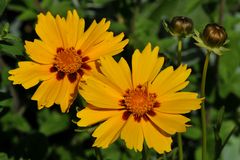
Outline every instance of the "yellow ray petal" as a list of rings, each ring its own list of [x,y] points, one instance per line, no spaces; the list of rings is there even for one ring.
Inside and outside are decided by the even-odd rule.
[[[148,116],[152,121],[153,123],[164,131],[168,133],[169,134],[175,134],[177,132],[185,132],[186,130],[186,126],[185,124],[191,120],[181,115],[174,114],[170,114],[162,113],[158,111],[156,111],[156,115],[152,116]]]
[[[60,90],[58,95],[57,96],[56,100],[56,104],[60,104],[61,111],[64,112],[68,112],[71,105],[75,99],[77,95],[78,91],[78,86],[80,77],[81,76],[77,75],[77,80],[73,82],[70,82],[66,76],[65,77],[63,80],[61,89]]]
[[[111,32],[106,32],[104,39],[98,43],[89,47],[84,53],[85,54],[91,58],[89,59],[95,60],[99,58],[100,56],[109,55],[111,56],[117,54],[121,52],[128,42],[128,40],[127,39],[123,41],[122,40],[124,36],[124,34],[122,33],[114,37],[113,36]]]
[[[31,99],[34,100],[38,101],[38,109],[42,109],[44,107],[48,104],[53,104],[54,102],[55,101],[51,101],[47,98],[49,97],[49,93],[51,93],[51,90],[54,90],[56,86],[54,85],[58,82],[57,81],[55,78],[51,78],[53,79],[47,80],[42,82],[34,94]]]
[[[44,107],[51,107],[54,103],[59,104],[62,112],[67,112],[69,108],[76,96],[77,92],[76,90],[77,86],[77,82],[73,83],[69,82],[66,76],[63,80],[60,80],[60,81],[54,78],[51,79],[43,82],[41,84],[38,88],[37,90],[32,97],[32,100],[34,100],[38,101],[38,108],[40,109]]]
[[[180,65],[174,72],[171,66],[162,71],[156,78],[150,86],[151,90],[153,90],[158,93],[158,96],[161,96],[169,93],[178,91],[179,89],[183,89],[184,86],[185,88],[188,82],[185,82],[186,78],[187,79],[191,72],[191,69],[187,69],[187,66],[185,65]]]
[[[132,74],[134,87],[135,87],[140,84],[143,84],[147,82],[151,82],[156,76],[160,70],[163,64],[164,60],[163,58],[158,58],[158,53],[159,49],[160,48],[156,47],[152,50],[151,49],[151,45],[149,42],[148,44],[141,53],[137,49],[134,53],[132,57]]]
[[[106,56],[100,59],[101,66],[100,68],[102,72],[106,77],[108,79],[122,90],[123,92],[127,90],[128,89],[132,88],[131,78],[130,77],[129,73],[128,73],[126,73],[126,69],[129,72],[129,67],[127,68],[126,67],[127,63],[122,57],[121,62],[121,64],[126,66],[125,67],[125,69],[121,68],[121,65],[119,65],[120,61],[118,64],[112,57],[108,57]]]
[[[155,150],[159,153],[162,154],[162,153],[171,151],[171,145],[172,141],[171,137],[167,137],[162,134],[153,126],[152,125],[149,121],[141,121],[143,131],[145,140],[147,145],[149,148],[153,148]]]
[[[34,40],[34,42],[26,41],[25,44],[25,48],[27,53],[32,60],[39,63],[44,64],[53,64],[54,60],[54,57],[56,53],[56,50],[54,50],[46,45],[45,43],[39,40]]]
[[[158,100],[160,103],[160,107],[159,107],[155,109],[161,111],[159,112],[170,113],[187,113],[193,110],[199,109],[201,107],[200,105],[203,99],[199,98],[197,98],[197,94],[196,93],[186,92],[181,92],[177,93],[174,93],[158,98]]]
[[[18,62],[19,68],[12,70],[9,71],[9,74],[12,74],[7,78],[12,81],[13,81],[13,84],[22,84],[22,86],[26,89],[30,88],[34,86],[40,82],[40,81],[47,80],[54,77],[54,74],[50,72],[50,67],[51,69],[52,65],[42,65],[32,62],[25,61],[25,62]]]
[[[137,122],[132,115],[128,118],[128,119],[126,123],[122,129],[121,134],[121,139],[124,139],[127,147],[130,149],[132,149],[132,148],[136,151],[142,151],[143,143],[144,139],[143,137],[143,133],[141,123]]]
[[[86,84],[82,83],[80,86],[79,92],[84,98],[87,102],[95,106],[100,108],[111,109],[120,109],[124,107],[119,105],[119,100],[123,99],[122,98],[122,94],[121,91],[117,90],[97,79],[94,77],[90,76],[86,78]]]
[[[44,43],[49,44],[50,47],[55,50],[59,47],[62,47],[63,45],[62,36],[61,38],[60,32],[55,19],[49,11],[46,15],[42,14],[42,13],[38,15],[38,23],[36,25],[36,31],[38,35],[43,41]]]
[[[83,44],[92,32],[93,32],[97,25],[96,21],[94,20],[88,29],[85,31],[80,39],[79,38],[76,45],[76,49],[80,49],[80,47],[82,51],[82,48],[81,48]]]
[[[77,43],[78,39],[82,38],[84,31],[85,23],[84,19],[80,18],[79,17],[76,10],[73,10],[73,12],[69,11],[68,10],[66,22],[67,26],[66,25],[68,33],[66,35],[68,39],[68,44],[69,46],[67,47],[75,47]]]
[[[120,134],[121,130],[124,125],[126,121],[122,119],[122,117],[123,111],[119,111],[119,114],[113,117],[112,117],[103,123],[96,129],[92,135],[94,137],[96,137],[96,139],[93,145],[94,146],[99,147],[106,148],[118,138]]]
[[[91,109],[87,107],[88,108],[86,108],[82,110],[77,113],[77,117],[81,119],[77,122],[77,124],[78,126],[83,127],[89,126],[95,124],[99,122],[104,121],[118,114],[119,114],[119,110],[97,110]]]
[[[60,47],[67,48],[72,47],[74,46],[69,46],[67,36],[68,32],[67,28],[68,30],[67,25],[65,19],[66,18],[62,18],[58,15],[57,15],[55,20],[56,22],[56,26],[57,24],[60,35],[63,45]]]
[[[174,100],[189,99],[196,99],[198,96],[198,94],[194,92],[175,92],[177,93],[173,93],[160,96],[157,97],[159,101],[163,102],[168,101]]]
[[[90,29],[92,25],[95,26],[93,30],[89,30],[91,31],[88,35],[87,33],[87,30],[86,33],[87,35],[85,35],[83,35],[87,37],[86,38],[84,42],[82,43],[81,48],[81,49],[83,52],[89,48],[87,47],[94,46],[96,44],[97,44],[102,41],[102,34],[104,34],[106,32],[110,25],[110,21],[107,21],[107,23],[105,18],[103,18],[100,22],[95,25],[94,23],[88,28]],[[101,41],[98,40],[101,39]]]

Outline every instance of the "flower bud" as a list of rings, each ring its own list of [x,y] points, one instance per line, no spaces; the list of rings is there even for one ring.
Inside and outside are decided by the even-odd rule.
[[[215,23],[210,24],[206,25],[205,29],[203,30],[202,37],[205,44],[211,47],[218,47],[223,46],[223,45],[225,42],[227,38],[227,34],[224,28],[221,26]]]
[[[178,36],[183,37],[184,37],[192,33],[193,31],[193,22],[190,18],[182,16],[176,16],[175,18],[174,16],[169,25],[171,31]]]

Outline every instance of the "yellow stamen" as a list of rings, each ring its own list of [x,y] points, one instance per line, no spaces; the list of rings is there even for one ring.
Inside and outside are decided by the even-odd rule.
[[[137,87],[133,90],[128,90],[124,96],[123,103],[122,105],[125,105],[127,110],[131,112],[135,116],[140,117],[142,116],[153,109],[156,102],[156,94],[154,93],[148,93],[147,88],[147,87],[138,85],[140,86]]]
[[[55,67],[59,70],[66,73],[72,73],[77,72],[80,68],[82,64],[82,56],[81,56],[79,51],[75,50],[76,49],[72,47],[70,48],[65,49],[61,48],[58,48],[56,57],[55,58]]]

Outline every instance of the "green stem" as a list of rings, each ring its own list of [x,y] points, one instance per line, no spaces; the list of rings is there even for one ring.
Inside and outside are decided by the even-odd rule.
[[[178,148],[179,160],[183,160],[183,151],[182,138],[181,133],[179,133],[177,134]]]
[[[143,145],[142,158],[142,160],[148,160],[148,149],[146,145],[144,143]]]
[[[177,54],[177,63],[179,66],[182,62],[182,38],[180,37],[178,37],[178,41]],[[183,160],[183,153],[182,138],[181,133],[177,133],[178,149],[179,160]]]
[[[95,147],[94,149],[95,151],[96,159],[99,160],[103,160],[103,157],[99,148]]]
[[[163,160],[167,160],[167,156],[165,152],[163,155]]]
[[[182,62],[182,42],[183,44],[182,39],[181,37],[178,37],[178,41],[177,54],[177,63],[179,66]]]
[[[201,112],[202,129],[202,160],[207,160],[207,130],[206,119],[206,115],[205,102],[202,103]],[[204,66],[202,75],[201,86],[201,97],[205,98],[205,90],[206,80],[208,65],[210,56],[210,52],[208,49],[207,54],[205,59]]]

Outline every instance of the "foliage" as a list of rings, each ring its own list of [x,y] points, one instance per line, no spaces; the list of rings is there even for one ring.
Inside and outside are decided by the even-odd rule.
[[[84,130],[79,131],[75,124],[77,106],[82,106],[81,100],[76,101],[68,114],[61,113],[59,107],[55,106],[50,109],[37,110],[37,104],[29,98],[33,95],[33,89],[25,90],[20,86],[13,86],[7,79],[9,70],[15,68],[19,60],[27,60],[24,50],[24,40],[33,40],[36,36],[34,27],[38,13],[50,11],[55,15],[57,14],[65,16],[68,9],[76,9],[80,15],[85,18],[87,24],[94,19],[100,20],[103,16],[111,21],[111,30],[117,33],[124,32],[130,40],[130,44],[121,55],[129,60],[131,56],[130,55],[135,48],[143,48],[147,42],[160,46],[160,56],[166,57],[167,63],[175,65],[177,40],[164,30],[162,23],[163,20],[168,20],[175,16],[183,15],[189,17],[193,20],[195,29],[201,32],[206,24],[212,22],[222,23],[226,30],[230,41],[228,47],[230,50],[220,57],[211,54],[209,68],[207,78],[206,90],[208,131],[208,155],[209,159],[217,159],[218,155],[223,160],[231,159],[236,160],[240,157],[240,131],[237,127],[240,123],[240,38],[240,4],[238,0],[219,1],[215,0],[178,0],[174,1],[170,0],[124,0],[120,1],[114,0],[71,0],[41,0],[0,0],[0,118],[0,160],[27,159],[58,159],[62,160],[69,159],[78,160],[95,159],[95,149],[91,147],[93,140],[90,135],[92,131],[91,129]],[[185,38],[183,44],[183,62],[193,69],[193,73],[190,78],[191,84],[187,89],[198,92],[200,87],[201,75],[204,59],[204,51],[194,45],[194,40],[190,38]],[[191,125],[183,136],[184,159],[201,159],[201,132],[200,111],[187,115],[192,118]],[[126,148],[123,141],[119,140],[107,149],[100,150],[105,160],[116,160],[141,159],[142,155]],[[158,155],[152,150],[148,151],[149,159],[163,159],[164,157],[168,159],[176,159],[177,145],[175,136],[173,147],[173,151],[165,155]],[[220,3],[224,3],[222,7]],[[221,109],[223,105],[225,109]]]

